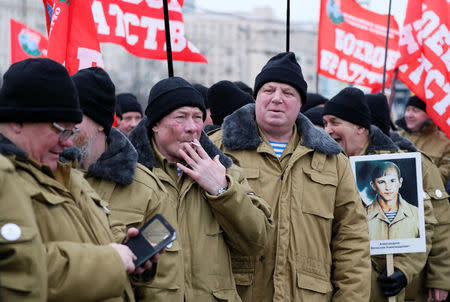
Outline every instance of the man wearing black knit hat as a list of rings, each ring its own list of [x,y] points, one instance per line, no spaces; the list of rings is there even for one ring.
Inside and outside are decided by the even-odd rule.
[[[131,232],[136,232],[136,228],[140,228],[158,212],[164,215],[164,211],[160,206],[160,202],[164,200],[164,193],[159,190],[158,182],[155,175],[137,163],[137,152],[124,134],[112,126],[114,119],[114,111],[116,102],[115,87],[109,76],[103,69],[96,67],[91,67],[77,72],[72,78],[79,93],[80,105],[83,112],[83,121],[76,126],[81,130],[74,140],[75,146],[79,148],[82,154],[79,166],[84,173],[86,179],[96,191],[109,205],[110,214],[109,219],[111,228],[116,242],[122,242],[126,236],[128,228],[133,228]],[[75,149],[66,149],[62,156],[66,159],[72,159],[70,154],[77,154]],[[138,268],[138,272],[142,272],[152,264],[148,261],[143,267]],[[154,262],[158,260],[159,254],[150,259]]]
[[[361,154],[367,146],[371,121],[370,111],[366,102],[364,94],[359,88],[347,87],[342,90],[335,96],[328,101],[325,105],[322,113],[327,132],[342,148],[348,156],[357,155]],[[337,124],[339,127],[332,127]]]
[[[143,113],[141,105],[137,100],[136,96],[130,93],[121,93],[116,96],[117,104],[120,109],[120,113],[118,121],[118,126],[116,127],[128,136],[131,132],[139,123],[142,119]]]
[[[371,113],[371,123],[379,128],[388,136],[390,136],[391,128],[393,131],[395,127],[392,122],[391,119],[390,111],[387,98],[384,94],[380,93],[376,94],[366,94],[366,101]]]
[[[323,111],[324,126],[329,135],[339,143],[347,155],[352,156],[385,153],[398,153],[402,152],[390,137],[386,135],[377,127],[370,124],[371,114],[363,92],[357,88],[346,87],[325,104]],[[390,276],[386,274],[384,258],[379,256],[372,256],[372,281],[370,297],[372,301],[386,301],[388,296],[398,296],[398,300],[404,300],[405,286],[420,288],[417,284],[413,282],[413,277],[418,276],[420,271],[424,268],[428,253],[411,253],[409,254],[395,254],[394,259],[394,274]],[[424,201],[425,215],[425,223],[427,227],[426,235],[428,248],[431,247],[431,239],[433,235],[431,230],[434,219],[433,209],[434,205],[445,209],[446,196],[444,187],[439,178],[439,173],[436,167],[426,156],[422,156],[422,172],[424,191],[430,193]],[[369,218],[370,225],[386,224],[383,216],[376,215]],[[445,249],[440,249],[436,258],[441,259],[448,252],[441,253]],[[401,222],[403,213],[399,213],[397,222]]]
[[[224,80],[214,84],[208,90],[208,98],[211,109],[211,117],[214,124],[215,125],[220,127],[225,117],[241,107],[250,103],[254,103],[254,100],[252,96],[246,92],[240,89],[237,85],[232,82]]]
[[[134,296],[125,272],[130,273],[136,271],[133,262],[135,256],[127,246],[113,243],[113,235],[109,227],[107,213],[101,199],[78,172],[58,160],[64,148],[72,146],[74,135],[79,131],[74,126],[81,121],[82,117],[77,91],[66,69],[60,64],[49,59],[26,59],[11,65],[4,75],[4,81],[0,91],[0,153],[8,157],[15,166],[22,181],[22,188],[30,196],[40,234],[45,245],[47,259],[48,301],[67,301],[73,299],[83,301],[102,301],[110,298],[116,301],[134,301]],[[20,235],[20,230],[13,226],[13,234]]]
[[[213,122],[211,118],[211,112],[209,103],[208,98],[208,88],[201,84],[198,83],[191,85],[202,95],[206,111],[206,117],[203,124],[205,126],[204,127],[213,125]]]
[[[397,121],[396,124],[400,127],[399,134],[413,142],[416,148],[428,154],[433,160],[440,170],[445,185],[450,182],[450,140],[437,126],[430,118],[426,112],[426,103],[416,96],[411,96],[407,101],[404,117]]]
[[[233,271],[240,296],[244,302],[300,301],[368,301],[369,291],[365,280],[370,279],[369,241],[365,215],[351,171],[348,160],[341,152],[340,146],[322,130],[318,129],[303,115],[299,113],[301,106],[306,103],[307,85],[294,53],[285,51],[271,58],[256,77],[254,88],[255,104],[249,104],[235,111],[224,120],[221,129],[209,137],[227,154],[237,161],[244,170],[250,185],[258,195],[269,201],[274,211],[276,231],[270,234],[263,253],[251,258],[239,251],[233,250]]]
[[[323,107],[324,105],[328,100],[328,99],[320,94],[316,93],[307,93],[308,102],[309,103],[302,105],[300,113],[301,112],[305,112],[310,109],[318,106]]]
[[[205,108],[202,96],[190,83],[180,77],[172,77],[158,82],[150,91],[148,105],[145,111],[146,117],[129,136],[139,155],[138,161],[156,174],[166,190],[168,198],[166,204],[172,208],[172,214],[166,217],[178,232],[178,245],[173,248],[173,256],[182,255],[180,261],[165,261],[164,256],[158,264],[156,279],[159,273],[166,282],[171,282],[170,287],[155,285],[142,290],[149,301],[184,301],[188,302],[221,300],[239,301],[231,268],[230,249],[238,250],[247,255],[257,255],[262,252],[267,236],[272,229],[270,208],[264,200],[257,196],[249,186],[242,171],[210,141],[202,129],[205,116]]]

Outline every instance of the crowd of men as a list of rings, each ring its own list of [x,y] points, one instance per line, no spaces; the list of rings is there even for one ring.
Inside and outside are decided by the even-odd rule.
[[[235,301],[387,301],[392,296],[397,301],[446,301],[450,287],[450,206],[447,191],[450,167],[450,142],[427,116],[425,102],[414,96],[409,98],[404,119],[397,122],[399,131],[392,121],[386,97],[382,94],[366,95],[356,87],[345,88],[329,100],[320,95],[307,93],[308,87],[294,53],[284,51],[271,58],[256,77],[253,90],[241,82],[221,81],[208,88],[199,84],[193,85],[181,77],[164,78],[151,88],[145,111],[132,93],[116,94],[115,86],[106,71],[97,67],[82,69],[71,77],[62,65],[49,59],[29,59],[12,64],[4,75],[0,95],[0,301],[165,301],[172,302]],[[395,164],[387,164],[372,173],[371,185],[376,195],[367,206],[360,197],[348,156],[420,152],[421,161],[427,252],[394,254],[394,274],[387,274],[385,256],[369,254],[372,230],[377,228],[394,238],[419,217],[417,211],[397,193],[404,176]],[[162,214],[177,232],[176,240],[139,267],[134,266],[136,256],[126,244],[156,214]],[[396,185],[396,194],[384,194],[381,184],[387,179]]]

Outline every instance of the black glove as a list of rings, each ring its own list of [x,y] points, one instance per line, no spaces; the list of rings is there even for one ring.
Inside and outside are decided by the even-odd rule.
[[[391,276],[387,276],[387,274],[386,270],[383,271],[377,279],[378,282],[383,291],[384,296],[388,297],[397,295],[407,284],[407,280],[405,276],[399,269],[395,268],[394,272]]]

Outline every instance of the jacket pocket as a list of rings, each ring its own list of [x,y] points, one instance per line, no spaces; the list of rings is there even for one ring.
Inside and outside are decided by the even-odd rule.
[[[11,241],[7,240],[0,235],[0,245],[11,245],[10,251],[13,258],[9,261],[7,257],[1,261],[7,266],[2,266],[2,270],[0,275],[1,279],[0,283],[2,286],[11,290],[25,293],[29,293],[35,285],[36,277],[36,271],[31,271],[36,268],[32,262],[36,260],[40,260],[42,259],[32,258],[36,255],[30,255],[30,253],[27,249],[33,250],[33,241],[37,235],[37,231],[30,227],[21,226],[21,235],[17,240]],[[27,252],[22,254],[21,250]],[[17,252],[12,250],[17,249]]]
[[[161,259],[157,262],[156,275],[154,279],[149,285],[150,287],[162,289],[172,290],[176,290],[181,288],[181,281],[184,274],[177,269],[183,266],[182,259],[182,249],[177,239],[172,244],[170,248],[166,248],[166,253],[161,255]]]
[[[448,194],[445,192],[440,191],[436,190],[427,190],[426,192],[431,198],[435,200],[432,204],[433,208],[434,215],[436,219],[438,224],[450,224],[450,206],[448,200]]]
[[[67,202],[70,202],[70,200],[65,198],[65,197],[58,195],[45,192],[37,192],[33,194],[31,194],[31,198],[37,201],[48,204],[54,206]]]
[[[218,290],[214,290],[213,293],[214,298],[218,301],[225,302],[236,302],[241,300],[236,297],[238,296],[236,290],[232,289],[222,289]]]
[[[297,287],[300,289],[304,289],[312,291],[318,293],[323,294],[327,294],[332,292],[333,288],[331,284],[331,281],[327,280],[320,279],[300,272],[297,272]]]
[[[254,264],[254,256],[231,256],[233,276],[235,280],[236,285],[241,286],[249,286],[253,284],[254,273],[255,269]]]
[[[334,218],[333,212],[334,212],[335,199],[337,183],[338,183],[337,175],[329,173],[316,171],[311,169],[303,169],[305,177],[302,202],[302,211],[305,213],[315,215],[323,218],[330,219]]]

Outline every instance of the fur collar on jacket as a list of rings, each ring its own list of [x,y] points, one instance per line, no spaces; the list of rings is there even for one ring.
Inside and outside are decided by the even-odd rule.
[[[131,143],[123,133],[113,127],[107,139],[108,148],[99,158],[95,163],[89,166],[88,171],[88,176],[92,176],[103,179],[115,182],[119,184],[126,185],[133,183],[138,155],[135,149]],[[71,161],[82,158],[80,148],[74,147],[66,148],[61,156],[61,161]]]
[[[367,154],[372,154],[376,151],[399,151],[399,149],[397,145],[393,142],[391,138],[387,136],[377,127],[373,125],[371,125],[369,139],[369,145],[367,150]]]
[[[130,133],[129,138],[131,142],[137,150],[138,156],[138,162],[150,169],[156,166],[156,162],[155,155],[150,138],[153,136],[153,132],[148,128],[147,123],[147,119],[145,116],[134,130]],[[212,141],[206,135],[203,130],[199,141],[202,146],[208,155],[212,158],[217,155],[219,155],[220,162],[228,169],[232,164],[232,160],[217,148]]]
[[[254,150],[264,141],[259,137],[258,127],[255,118],[255,104],[248,104],[237,110],[225,118],[222,127],[222,141],[225,147],[231,150]],[[314,126],[307,117],[300,113],[299,114],[296,121],[298,132],[302,139],[300,145],[307,147],[324,154],[331,155],[339,154],[342,150],[339,145],[324,131]]]
[[[13,155],[17,156],[17,157],[25,160],[28,159],[28,154],[22,150],[7,138],[1,134],[0,135],[0,154],[4,155],[5,156],[9,156]]]
[[[409,152],[415,152],[419,151],[417,149],[411,141],[397,133],[398,132],[390,131],[390,137],[397,146],[402,150],[406,150]]]

